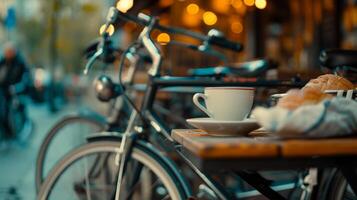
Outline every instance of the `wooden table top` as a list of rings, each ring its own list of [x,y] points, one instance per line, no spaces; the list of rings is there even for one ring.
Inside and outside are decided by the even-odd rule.
[[[272,134],[264,131],[254,131],[250,133],[251,137],[220,137],[207,135],[207,133],[201,130],[195,129],[177,129],[172,132],[173,138],[185,148],[200,158],[255,158],[284,157],[288,158],[301,157],[314,157],[319,156],[323,157],[336,156],[357,156],[357,138],[340,138],[318,139],[298,139],[282,140],[276,137],[272,137]]]

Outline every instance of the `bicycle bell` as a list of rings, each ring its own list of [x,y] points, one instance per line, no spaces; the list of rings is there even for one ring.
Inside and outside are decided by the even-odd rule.
[[[103,75],[101,75],[94,81],[94,85],[95,91],[97,97],[100,101],[107,102],[114,98],[115,98],[122,94],[122,91],[120,87],[114,83],[113,82],[110,77]]]

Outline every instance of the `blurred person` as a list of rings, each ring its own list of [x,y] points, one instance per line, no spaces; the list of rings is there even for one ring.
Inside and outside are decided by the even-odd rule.
[[[24,91],[28,83],[29,77],[29,71],[26,65],[25,61],[17,49],[14,44],[9,42],[3,46],[3,54],[0,59],[0,125],[3,130],[5,136],[9,137],[14,135],[13,130],[11,130],[8,119],[12,101],[14,96],[21,91]],[[20,109],[19,112],[24,112],[24,109]]]

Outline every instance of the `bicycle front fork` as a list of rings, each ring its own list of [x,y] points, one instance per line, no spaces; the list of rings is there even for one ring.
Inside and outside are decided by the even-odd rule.
[[[119,168],[117,177],[117,181],[115,195],[115,200],[119,200],[120,199],[121,185],[126,168],[131,155],[134,144],[138,137],[138,134],[134,132],[135,133],[131,133],[125,134],[123,136],[117,157],[116,161],[118,164]]]

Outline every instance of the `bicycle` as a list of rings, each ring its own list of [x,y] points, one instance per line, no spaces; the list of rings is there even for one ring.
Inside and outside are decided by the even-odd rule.
[[[120,130],[120,124],[125,124],[130,112],[130,108],[125,110],[127,106],[120,95],[114,102],[110,108],[111,114],[106,117],[94,112],[87,112],[69,116],[62,119],[53,126],[46,135],[41,145],[37,156],[35,178],[37,192],[38,191],[46,175],[55,162],[48,162],[48,157],[55,161],[54,156],[63,155],[57,151],[51,154],[51,149],[55,149],[56,140],[61,137],[64,137],[65,133],[69,134],[68,130],[77,130],[73,135],[71,132],[71,136],[76,137],[71,141],[86,141],[81,139],[79,133],[85,134],[84,137],[89,133],[114,130]],[[206,77],[210,77],[216,79],[221,79],[229,75],[237,74],[250,77],[256,77],[262,74],[269,69],[276,67],[276,64],[269,60],[261,59],[238,64],[234,68],[224,67],[214,67],[192,70],[188,71],[191,76]],[[117,52],[122,53],[122,51],[111,46],[111,42],[108,37],[103,37],[100,42],[93,43],[86,49],[86,54],[92,63],[95,60],[90,56],[94,56],[101,44],[104,49],[103,54],[96,57],[106,63],[111,62],[116,58],[112,54]],[[134,75],[139,65],[142,61],[150,63],[151,59],[144,55],[136,55],[132,53],[126,56],[130,63],[126,74],[125,87],[127,91],[131,87],[134,93],[138,90],[145,90],[145,87],[138,85],[133,85]],[[224,61],[227,60],[224,55],[210,48],[208,43],[205,44],[205,48],[199,48],[195,46],[177,42],[173,42],[173,45],[178,45],[182,46],[211,55],[218,57]],[[158,104],[154,104],[155,108],[161,114],[169,118],[175,123],[182,125],[187,126],[184,118],[171,115],[171,111]],[[96,91],[99,100],[106,102],[114,98],[105,96],[102,91]],[[179,93],[188,91],[180,89],[175,89],[168,92]],[[101,76],[95,81],[98,83],[104,79],[109,80],[107,77]],[[61,152],[68,152],[68,148],[64,149],[62,146]],[[71,144],[72,149],[80,144]],[[74,126],[79,127],[75,129]]]
[[[3,122],[8,124],[9,130],[5,130],[4,127],[0,126],[0,131],[3,135],[5,139],[16,139],[21,143],[25,142],[24,140],[30,135],[33,130],[33,125],[32,121],[28,116],[24,100],[22,96],[26,88],[21,84],[17,85],[19,86],[14,85],[10,87],[10,96],[9,101],[4,101],[5,97],[1,96],[3,91],[0,91],[0,99],[1,97],[0,106],[1,110],[5,110],[4,106],[8,106],[8,114],[6,119],[3,115]],[[11,132],[5,134],[5,131]]]
[[[69,154],[54,168],[45,182],[39,193],[40,199],[46,199],[52,189],[53,185],[61,175],[72,163],[85,156],[97,152],[109,152],[94,157],[91,161],[97,162],[100,157],[109,162],[112,153],[118,153],[118,155],[113,155],[119,168],[118,170],[112,170],[106,171],[117,173],[114,180],[108,180],[111,184],[112,189],[106,193],[111,198],[113,194],[119,199],[121,186],[121,181],[128,182],[128,188],[138,181],[141,170],[145,167],[160,179],[163,179],[159,182],[167,188],[162,190],[161,187],[156,187],[154,191],[161,191],[161,194],[168,194],[175,199],[183,199],[191,195],[186,179],[180,175],[180,172],[174,164],[151,146],[148,140],[150,134],[148,126],[162,135],[177,151],[180,147],[175,145],[170,135],[170,131],[162,121],[157,117],[157,113],[152,108],[153,103],[156,93],[159,88],[173,86],[278,86],[291,86],[291,82],[279,81],[239,82],[226,82],[205,77],[160,77],[161,54],[151,39],[149,34],[154,27],[172,33],[179,33],[200,39],[204,41],[209,41],[216,45],[237,50],[241,50],[241,46],[222,38],[203,36],[198,34],[175,28],[164,27],[160,25],[156,24],[156,18],[140,15],[140,20],[134,19],[117,12],[114,7],[111,16],[117,16],[123,19],[134,21],[145,26],[139,37],[138,42],[126,51],[134,51],[142,46],[148,50],[153,59],[153,65],[149,71],[149,81],[141,111],[137,110],[129,98],[122,92],[125,90],[118,91],[117,95],[122,94],[135,110],[130,117],[129,124],[125,132],[120,136],[110,136],[114,133],[107,133],[109,136],[94,137],[89,139],[90,143],[85,145]],[[221,190],[220,185],[214,181],[211,177],[199,171],[190,161],[184,160],[203,180],[212,190],[217,197],[224,199],[230,199],[231,195]],[[99,173],[92,172],[99,166],[94,163],[89,174],[85,173],[86,184],[82,188],[75,184],[75,188],[89,197],[92,195],[88,193],[89,186],[93,186],[94,182],[88,183],[90,173],[94,177],[98,177]],[[138,166],[129,168],[135,171],[124,177],[124,170],[130,165]],[[136,123],[136,118],[142,119],[143,123],[142,125]],[[132,197],[133,194],[130,190],[127,196]],[[90,65],[87,65],[86,71],[90,70]],[[88,163],[85,163],[87,167],[85,171],[88,171]],[[107,26],[113,20],[108,20]],[[150,161],[144,160],[152,157]],[[119,81],[119,87],[121,87],[121,81]],[[134,156],[129,157],[132,152]]]

